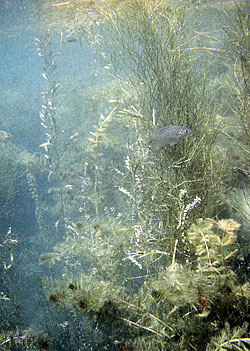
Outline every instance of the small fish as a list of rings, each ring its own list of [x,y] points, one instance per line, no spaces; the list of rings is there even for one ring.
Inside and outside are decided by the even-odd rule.
[[[91,179],[89,177],[85,177],[78,175],[75,176],[75,177],[69,180],[69,184],[68,184],[64,187],[71,189],[74,187],[80,187],[82,192],[83,190],[84,192],[85,187],[92,185]]]
[[[155,134],[151,139],[148,145],[148,146],[152,145],[156,146],[161,147],[167,144],[171,146],[175,144],[180,140],[184,138],[190,133],[193,132],[189,129],[184,127],[178,126],[174,126],[170,125],[164,127],[157,130]]]
[[[5,142],[12,137],[12,135],[4,131],[0,130],[0,142],[3,142],[1,143]]]
[[[67,40],[65,41],[70,42],[77,42],[77,39],[72,37],[70,37],[65,39]]]

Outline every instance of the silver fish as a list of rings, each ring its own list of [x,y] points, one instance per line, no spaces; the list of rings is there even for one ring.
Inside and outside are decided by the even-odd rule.
[[[64,187],[71,189],[73,187],[77,187],[81,188],[81,191],[84,191],[85,187],[92,185],[91,179],[89,177],[85,177],[78,175],[75,176],[75,177],[69,180],[69,184],[68,184]]]
[[[184,138],[190,133],[193,132],[189,129],[184,127],[178,126],[174,126],[170,125],[164,127],[157,130],[155,134],[151,139],[149,143],[149,147],[150,145],[154,146],[161,147],[167,144],[171,146],[175,144],[180,140]]]
[[[12,135],[4,131],[0,130],[0,142],[5,142],[12,137]]]

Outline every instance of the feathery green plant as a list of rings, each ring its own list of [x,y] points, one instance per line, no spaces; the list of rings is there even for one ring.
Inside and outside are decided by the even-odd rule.
[[[249,170],[249,147],[250,135],[249,131],[250,127],[250,56],[250,44],[249,40],[250,30],[250,15],[249,17],[250,6],[248,1],[236,1],[234,12],[226,14],[230,20],[230,25],[224,28],[227,34],[227,42],[232,57],[231,61],[232,81],[232,92],[231,107],[239,132],[236,137],[233,135],[233,130],[226,134],[236,149],[239,156],[239,162],[232,165],[234,178],[231,181],[232,185],[237,187],[243,198],[235,201],[235,196],[234,199],[235,205],[243,219],[248,221],[249,217],[248,208],[249,210],[249,179],[250,175]],[[246,205],[242,206],[244,202]]]
[[[236,235],[235,231],[239,229],[240,225],[236,222],[230,219],[228,220],[221,220],[217,222],[215,220],[207,219],[198,219],[196,224],[192,224],[187,231],[187,236],[189,241],[192,245],[197,259],[197,264],[205,267],[209,268],[211,276],[212,275],[217,272],[217,269],[221,270],[221,269],[225,268],[225,261],[231,257],[237,250],[236,245]]]
[[[247,332],[248,328],[248,324],[244,323],[241,327],[234,328],[233,330],[231,329],[229,324],[225,322],[225,329],[223,329],[221,333],[217,336],[212,338],[210,343],[209,344],[206,349],[206,351],[221,351],[228,350],[243,351],[247,351],[249,348],[250,342],[250,338],[242,337]]]

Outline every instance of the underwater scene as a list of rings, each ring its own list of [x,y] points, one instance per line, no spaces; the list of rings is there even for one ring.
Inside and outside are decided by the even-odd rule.
[[[250,38],[250,0],[0,0],[0,79],[0,350],[101,351],[203,351],[250,350]]]

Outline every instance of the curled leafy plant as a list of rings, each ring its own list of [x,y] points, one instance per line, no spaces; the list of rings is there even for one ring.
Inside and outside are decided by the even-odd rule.
[[[216,221],[212,219],[200,219],[197,220],[196,224],[192,224],[187,233],[189,241],[193,247],[197,263],[203,267],[208,267],[211,275],[225,268],[225,261],[231,257],[237,250],[236,243],[236,236],[235,231],[239,229],[240,225],[235,221],[231,219]]]

